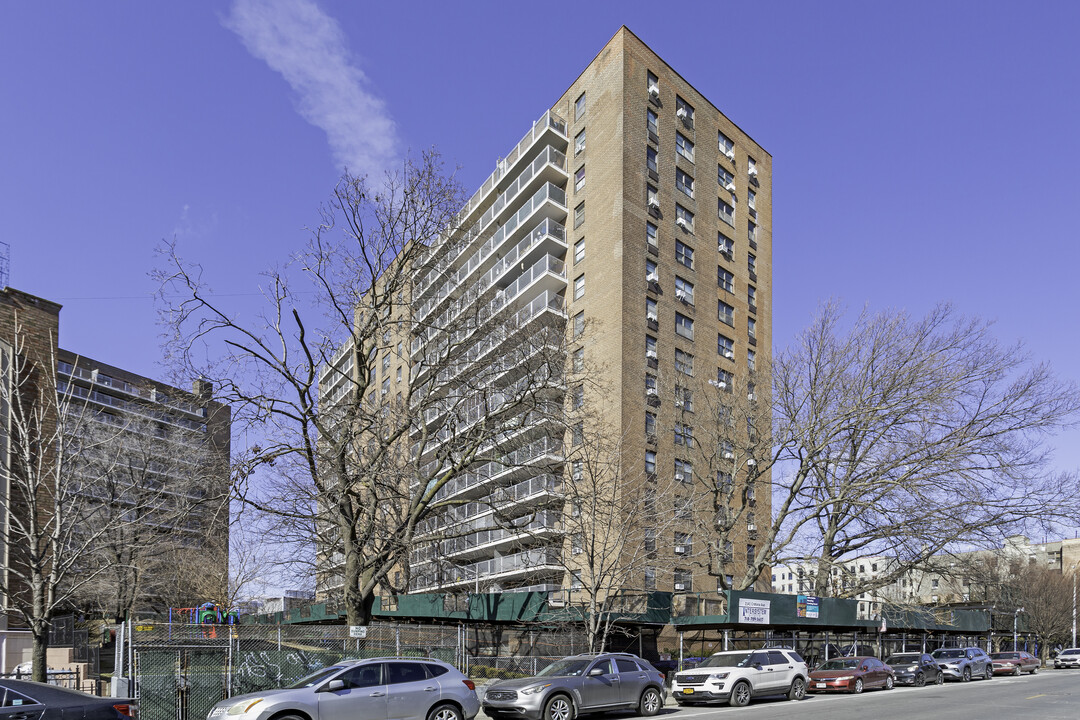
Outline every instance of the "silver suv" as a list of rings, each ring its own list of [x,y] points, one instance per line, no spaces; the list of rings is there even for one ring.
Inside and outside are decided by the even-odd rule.
[[[986,652],[976,646],[966,648],[940,648],[932,652],[931,656],[939,665],[945,679],[958,680],[966,682],[974,678],[993,679],[993,662]]]
[[[493,720],[508,720],[512,718],[532,720],[571,720],[582,713],[636,709],[640,715],[651,716],[658,713],[664,703],[664,676],[645,660],[629,653],[605,653],[571,656],[555,662],[533,677],[501,681],[490,685],[484,695],[483,708],[486,715]]]
[[[753,696],[786,694],[791,700],[801,700],[806,696],[808,672],[807,665],[795,651],[787,649],[761,649],[714,653],[693,669],[676,673],[672,683],[672,694],[679,705],[716,701],[728,701],[730,705],[739,707],[747,705]]]
[[[347,660],[322,669],[287,687],[232,697],[215,705],[208,715],[208,720],[264,720],[276,716],[306,717],[312,720],[354,720],[358,718],[392,718],[406,720],[471,720],[480,710],[473,683],[452,666],[436,660],[416,658],[373,658],[361,660]]]

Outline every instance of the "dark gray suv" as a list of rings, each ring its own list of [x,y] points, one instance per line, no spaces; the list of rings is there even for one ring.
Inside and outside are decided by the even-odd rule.
[[[571,720],[582,713],[636,709],[641,716],[656,715],[664,704],[664,676],[646,661],[632,654],[617,653],[573,655],[555,662],[533,677],[501,681],[488,687],[483,700],[483,711],[493,720],[525,719],[530,720]]]

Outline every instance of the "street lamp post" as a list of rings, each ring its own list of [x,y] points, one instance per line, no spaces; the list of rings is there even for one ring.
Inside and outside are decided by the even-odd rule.
[[[1022,607],[1018,607],[1014,612],[1014,636],[1013,649],[1015,652],[1018,648],[1018,615],[1026,610]]]

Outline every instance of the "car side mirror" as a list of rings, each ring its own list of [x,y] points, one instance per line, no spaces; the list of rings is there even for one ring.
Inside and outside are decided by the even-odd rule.
[[[340,690],[345,689],[345,685],[344,680],[336,679],[331,681],[324,687],[324,691],[328,692],[332,692]]]
[[[588,674],[590,676],[601,676],[605,674],[603,666],[599,666],[591,669]]]
[[[757,670],[763,670],[763,665],[759,662],[753,663],[753,667]]]

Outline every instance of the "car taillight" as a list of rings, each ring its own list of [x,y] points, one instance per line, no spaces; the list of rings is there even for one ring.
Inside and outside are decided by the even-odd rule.
[[[137,704],[119,703],[112,706],[119,714],[127,717],[134,718],[137,716]]]
[[[471,690],[475,690],[475,683],[468,679],[466,679],[462,682]]]

